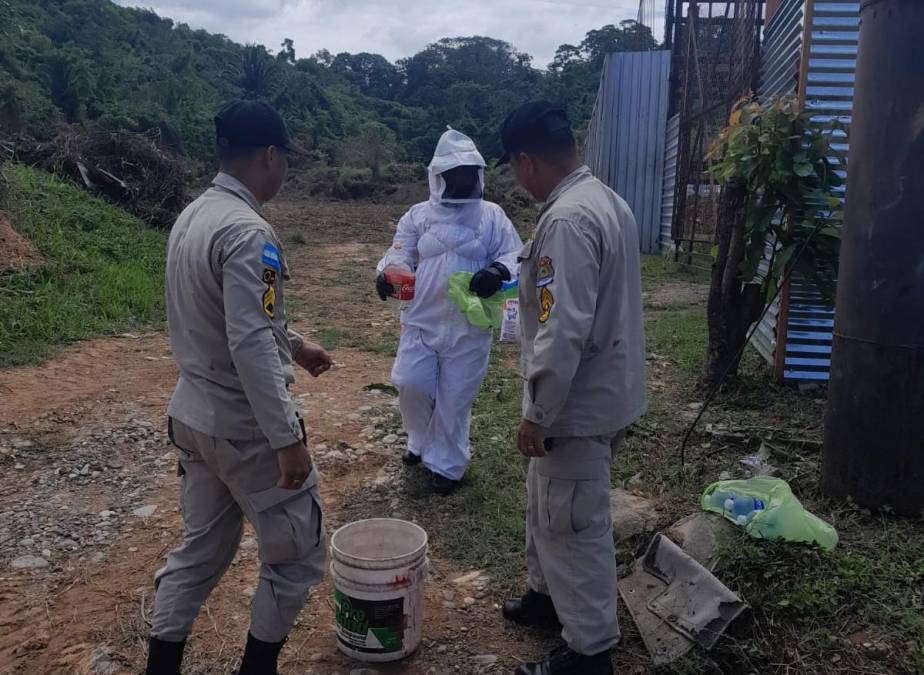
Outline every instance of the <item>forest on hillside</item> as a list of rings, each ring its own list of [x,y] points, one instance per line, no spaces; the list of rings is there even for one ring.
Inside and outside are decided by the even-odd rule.
[[[361,166],[374,172],[393,161],[420,162],[428,157],[439,134],[449,124],[472,135],[489,158],[499,156],[498,126],[508,110],[528,98],[545,97],[566,104],[577,127],[587,126],[605,53],[652,48],[657,44],[648,28],[630,20],[589,31],[581,44],[558,46],[553,63],[539,66],[512,45],[486,36],[447,37],[394,64],[376,53],[331,53],[319,45],[300,45],[281,35],[279,45],[242,45],[145,10],[120,7],[106,0],[0,0],[0,137],[50,140],[64,128],[84,132],[154,132],[161,143],[185,157],[194,172],[210,167],[212,154],[212,116],[221,103],[236,97],[263,99],[275,105],[318,164]]]

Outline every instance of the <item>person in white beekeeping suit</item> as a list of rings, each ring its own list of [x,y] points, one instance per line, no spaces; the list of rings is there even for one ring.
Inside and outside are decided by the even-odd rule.
[[[517,256],[523,247],[519,235],[501,207],[483,200],[485,161],[470,138],[451,128],[441,136],[428,169],[430,199],[414,206],[400,219],[392,245],[378,265],[377,290],[383,301],[395,291],[383,272],[393,265],[416,273],[414,296],[402,309],[400,341],[391,379],[399,391],[400,410],[408,437],[408,449],[402,460],[410,467],[422,462],[432,475],[432,489],[439,494],[449,494],[459,485],[471,456],[469,434],[471,408],[487,371],[493,332],[472,326],[448,295],[449,276],[457,272],[473,273],[470,290],[483,298],[490,297],[517,274]]]

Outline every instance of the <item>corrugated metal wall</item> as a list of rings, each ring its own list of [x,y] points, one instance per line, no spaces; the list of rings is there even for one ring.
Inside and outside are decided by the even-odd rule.
[[[836,119],[846,125],[850,125],[859,28],[859,2],[840,2],[833,0],[784,0],[767,29],[762,68],[761,95],[793,93],[797,79],[790,74],[798,75],[800,54],[807,54],[808,58],[804,88],[805,109],[813,112],[813,121],[825,125]],[[817,291],[795,276],[791,284],[785,341],[784,379],[792,381],[827,381],[829,374],[834,309],[824,305]],[[775,304],[755,336],[755,346],[769,360],[773,361],[779,303]],[[836,131],[833,147],[846,159],[848,148],[846,131]],[[811,2],[809,41],[808,50],[802,49],[806,1]]]
[[[831,0],[813,0],[811,26],[805,89],[805,109],[813,113],[812,120],[819,124],[828,124],[835,119],[848,126],[851,120],[859,31],[859,2],[839,2]],[[794,277],[791,286],[785,345],[784,379],[796,381],[828,381],[835,308],[825,305],[823,299],[812,285]],[[846,159],[848,150],[847,131],[837,130],[831,147]],[[846,190],[843,186],[839,191],[843,200]]]
[[[661,207],[660,251],[665,252],[673,251],[675,246],[672,236],[672,222],[677,170],[679,142],[680,114],[676,114],[667,121],[666,137],[664,154],[663,183]]]
[[[660,239],[665,139],[668,103],[668,86],[670,67],[670,52],[665,51],[615,53],[607,55],[585,149],[585,160],[596,176],[623,197],[632,209],[638,223],[642,252],[658,252]]]
[[[804,0],[782,0],[765,30],[761,54],[760,94],[764,96],[796,94],[799,75],[804,26]],[[767,312],[754,335],[751,343],[769,363],[773,363],[777,340],[776,332],[780,303],[777,299]],[[768,264],[766,260],[759,270],[761,274],[766,274]],[[767,259],[771,250],[768,245]]]

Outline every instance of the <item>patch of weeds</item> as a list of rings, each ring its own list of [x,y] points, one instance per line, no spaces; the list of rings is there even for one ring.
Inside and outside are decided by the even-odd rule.
[[[384,383],[372,383],[363,387],[363,390],[368,391],[378,391],[383,392],[391,396],[398,396],[399,393],[397,388],[392,385]]]
[[[316,334],[312,336],[325,350],[332,351],[344,346],[343,344],[345,335],[342,331],[334,327],[327,327],[319,330]]]
[[[641,260],[641,277],[644,290],[649,290],[667,281],[678,280],[708,283],[709,275],[701,270],[690,267],[674,261],[671,257],[655,254],[653,255],[642,255]]]
[[[752,609],[750,616],[732,625],[732,638],[747,643],[750,662],[758,672],[783,672],[786,665],[803,664],[799,672],[847,672],[902,673],[921,672],[924,619],[922,603],[924,577],[920,574],[924,547],[924,529],[919,524],[871,519],[853,525],[862,528],[862,534],[852,531],[829,553],[804,545],[755,540],[742,533],[725,548],[716,575],[745,598]],[[731,664],[738,653],[727,644],[715,655],[720,662]],[[863,634],[870,636],[858,644],[849,637]]]
[[[496,343],[489,371],[473,410],[471,438],[472,442],[472,462],[467,473],[464,486],[453,499],[456,503],[451,512],[439,526],[443,533],[439,547],[461,567],[487,569],[496,588],[512,588],[520,585],[525,568],[524,552],[527,461],[516,450],[515,433],[520,417],[522,382],[515,368],[511,367],[512,346]]]
[[[163,319],[163,282],[167,233],[149,228],[134,216],[44,172],[14,164],[5,164],[2,177],[9,185],[4,206],[25,235],[33,242],[44,256],[45,264],[38,268],[0,275],[0,364],[10,366],[35,362],[48,357],[54,347],[91,336],[134,329],[142,324]]]
[[[685,380],[695,379],[701,372],[704,364],[708,341],[708,328],[705,313],[701,308],[684,310],[674,310],[659,312],[646,322],[646,334],[648,345],[648,351],[668,356],[676,364],[679,371]]]
[[[304,234],[300,231],[296,231],[288,236],[288,243],[291,245],[298,245],[296,246],[306,245],[308,241]]]

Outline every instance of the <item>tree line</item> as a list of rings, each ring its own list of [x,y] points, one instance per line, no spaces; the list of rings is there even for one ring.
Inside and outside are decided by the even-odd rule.
[[[236,97],[263,99],[277,106],[298,138],[312,150],[316,161],[331,164],[365,164],[374,171],[391,159],[415,163],[426,160],[447,123],[473,136],[489,158],[501,154],[497,128],[508,110],[527,99],[540,96],[565,103],[578,129],[586,125],[592,109],[605,53],[656,47],[650,29],[631,20],[589,31],[581,43],[561,45],[547,68],[537,68],[531,57],[504,41],[482,36],[444,38],[395,63],[375,53],[338,53],[308,48],[309,56],[301,56],[302,47],[286,37],[275,50],[261,45],[240,45],[227,38],[158,16],[149,10],[120,7],[106,0],[0,0],[0,136],[27,135],[41,140],[52,136],[63,123],[90,131],[159,132],[161,140],[184,155],[200,170],[210,166],[212,154],[212,116],[221,103]]]

